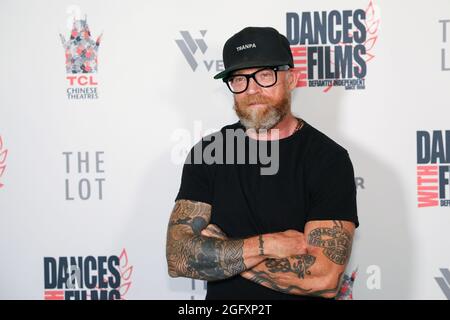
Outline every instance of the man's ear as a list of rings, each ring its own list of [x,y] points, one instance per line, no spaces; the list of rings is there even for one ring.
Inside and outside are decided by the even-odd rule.
[[[287,83],[289,90],[290,91],[291,91],[296,88],[298,80],[300,75],[297,69],[289,69],[288,72],[288,76]]]

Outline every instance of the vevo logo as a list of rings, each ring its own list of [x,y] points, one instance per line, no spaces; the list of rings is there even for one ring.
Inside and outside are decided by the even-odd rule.
[[[207,71],[213,71],[220,72],[224,70],[223,60],[200,59],[197,62],[196,55],[198,51],[204,56],[208,48],[204,38],[208,30],[201,30],[200,32],[201,38],[194,39],[191,34],[187,31],[180,31],[182,38],[175,41],[193,71],[197,71],[196,70],[199,64],[199,61],[203,63]]]

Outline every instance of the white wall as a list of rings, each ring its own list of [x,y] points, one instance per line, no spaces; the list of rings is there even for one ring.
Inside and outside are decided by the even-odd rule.
[[[196,280],[194,290],[190,279],[170,279],[167,275],[165,256],[165,236],[167,223],[179,185],[182,165],[174,155],[180,148],[179,134],[184,132],[187,149],[207,131],[237,121],[232,109],[232,97],[223,83],[212,79],[226,39],[245,26],[273,26],[286,35],[286,12],[322,11],[366,9],[371,0],[313,1],[199,1],[17,1],[7,0],[0,3],[0,37],[2,41],[0,57],[0,163],[0,184],[0,298],[44,299],[44,257],[119,256],[125,248],[131,273],[121,284],[131,283],[124,299],[201,299],[205,293],[202,282]],[[450,268],[448,229],[450,215],[447,207],[417,208],[416,131],[449,130],[450,71],[441,71],[441,49],[446,48],[447,65],[450,69],[450,40],[444,44],[442,19],[450,19],[449,0],[425,1],[373,1],[375,18],[380,20],[375,43],[370,51],[375,56],[367,64],[366,89],[349,91],[339,86],[324,93],[322,88],[297,88],[293,102],[294,112],[347,148],[353,161],[356,176],[364,180],[364,189],[358,188],[358,207],[361,226],[357,231],[352,258],[347,273],[358,268],[353,294],[354,299],[446,299],[434,277],[442,277],[440,268]],[[93,39],[103,33],[98,53],[98,72],[93,74],[99,99],[68,100],[64,51],[59,34],[69,37],[73,15],[83,19],[86,13]],[[202,38],[200,30],[208,30],[203,38],[208,48],[204,54],[199,49],[194,55],[200,66],[193,72],[175,41],[182,38],[179,31],[187,31],[195,38]],[[77,173],[76,152],[89,152],[90,172]],[[92,195],[84,201],[75,195],[80,179],[89,179]],[[66,173],[66,159],[62,152],[72,152],[70,173]],[[100,152],[100,172],[95,171],[95,152]],[[71,200],[66,200],[66,178],[69,184]],[[214,63],[211,71],[206,70],[203,60]],[[102,200],[98,195],[98,182],[102,178]],[[450,22],[446,34],[450,39]]]

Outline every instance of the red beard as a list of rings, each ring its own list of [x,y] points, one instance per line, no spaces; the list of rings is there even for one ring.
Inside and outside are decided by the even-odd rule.
[[[290,107],[290,97],[289,95],[277,100],[258,95],[250,96],[243,97],[238,103],[235,98],[234,110],[240,119],[242,124],[248,129],[252,128],[258,131],[261,129],[269,130],[278,124],[284,117],[287,113]],[[255,104],[264,104],[264,107],[251,107]]]

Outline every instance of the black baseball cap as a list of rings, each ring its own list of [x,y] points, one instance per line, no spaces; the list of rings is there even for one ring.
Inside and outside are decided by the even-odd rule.
[[[223,59],[225,70],[214,76],[214,79],[226,78],[231,73],[237,70],[241,69],[259,67],[266,67],[286,65],[294,68],[293,58],[288,39],[272,27],[246,27],[227,40],[223,49]]]

